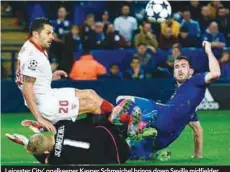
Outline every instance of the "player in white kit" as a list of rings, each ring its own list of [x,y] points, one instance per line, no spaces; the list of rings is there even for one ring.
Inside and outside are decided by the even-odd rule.
[[[18,57],[17,61],[16,82],[22,93],[24,97],[25,103],[33,114],[38,122],[45,126],[49,131],[56,132],[56,130],[53,124],[61,120],[71,120],[75,121],[78,114],[88,113],[101,114],[111,112],[113,108],[113,105],[104,99],[99,96],[95,91],[91,90],[78,90],[74,88],[68,88],[52,89],[51,84],[52,80],[61,78],[61,76],[68,77],[67,73],[61,70],[58,70],[53,73],[52,72],[47,53],[45,49],[49,48],[54,38],[53,35],[53,28],[50,22],[46,19],[42,18],[38,18],[33,21],[30,28],[30,39],[25,42],[20,51]]]

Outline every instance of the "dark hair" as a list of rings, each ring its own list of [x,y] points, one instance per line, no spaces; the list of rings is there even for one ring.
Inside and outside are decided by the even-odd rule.
[[[138,47],[142,46],[146,46],[148,45],[144,43],[140,43],[136,46]]]
[[[41,31],[44,27],[45,24],[53,26],[52,25],[51,23],[48,19],[44,18],[37,18],[31,23],[29,33],[31,38],[32,34],[32,32],[35,31]]]
[[[128,3],[123,3],[121,6],[122,9],[125,5],[126,6],[130,8],[130,5]]]
[[[83,42],[83,55],[87,55],[91,54],[90,46],[85,42],[84,44]]]
[[[110,69],[112,66],[118,66],[119,68],[119,64],[117,63],[111,63],[109,66]]]
[[[226,9],[222,6],[218,8],[217,11],[218,12],[220,11],[218,10],[224,9]]]
[[[140,59],[137,57],[133,57],[131,60],[131,64],[134,60],[138,60],[140,63]]]
[[[188,61],[190,68],[192,68],[192,64],[190,59],[186,56],[180,56],[182,55],[178,56],[175,60],[180,60],[184,59],[184,60]]]
[[[226,50],[223,50],[221,54],[222,57],[224,54],[230,54],[230,51]]]
[[[86,17],[86,19],[93,17],[95,17],[93,13],[88,13]]]

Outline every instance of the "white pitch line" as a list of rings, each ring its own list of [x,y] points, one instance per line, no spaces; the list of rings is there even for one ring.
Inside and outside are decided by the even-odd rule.
[[[34,163],[40,164],[40,163],[36,161],[30,162],[32,161],[28,162],[30,161],[9,161],[11,162],[7,161],[9,162],[1,162],[2,165],[5,164],[18,163],[18,164],[23,163],[33,163],[36,164]]]

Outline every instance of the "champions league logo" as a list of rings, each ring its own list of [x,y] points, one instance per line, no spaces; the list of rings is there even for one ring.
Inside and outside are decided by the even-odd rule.
[[[33,59],[33,60],[30,61],[28,68],[34,71],[35,71],[38,65],[38,62],[37,61]]]

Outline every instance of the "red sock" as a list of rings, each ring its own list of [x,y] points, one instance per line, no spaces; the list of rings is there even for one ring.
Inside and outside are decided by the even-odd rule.
[[[111,103],[104,99],[100,107],[101,109],[101,114],[104,114],[112,111],[114,107]]]

